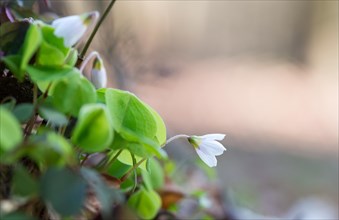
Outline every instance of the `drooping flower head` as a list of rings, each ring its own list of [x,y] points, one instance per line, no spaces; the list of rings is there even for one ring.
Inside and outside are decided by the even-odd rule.
[[[96,21],[100,14],[96,11],[93,12],[85,13],[81,15],[76,15],[59,18],[53,21],[51,25],[55,28],[54,34],[59,37],[62,37],[64,40],[64,44],[66,47],[70,47],[76,44],[82,37],[86,32],[89,26],[95,21]]]
[[[198,136],[189,136],[188,139],[189,143],[194,147],[199,157],[210,167],[214,167],[217,165],[217,161],[216,156],[223,154],[223,152],[227,150],[226,149],[222,144],[217,141],[219,141],[223,140],[225,136],[224,134],[206,134],[208,135]]]
[[[105,88],[107,84],[107,77],[106,70],[104,66],[103,61],[99,55],[99,53],[95,58],[93,64],[93,66],[91,72],[91,80],[94,85],[97,89],[101,88]]]

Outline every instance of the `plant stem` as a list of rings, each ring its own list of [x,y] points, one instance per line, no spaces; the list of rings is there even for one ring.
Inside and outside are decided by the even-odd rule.
[[[99,56],[98,52],[94,51],[92,52],[91,52],[81,64],[80,69],[79,67],[80,72],[84,75],[84,74],[83,72],[86,66],[91,59],[96,56],[98,57]]]
[[[25,133],[27,138],[31,132],[32,129],[34,125],[36,119],[37,97],[38,99],[37,94],[38,94],[37,90],[37,86],[38,85],[34,84],[33,89],[33,104],[34,108],[33,110],[33,114],[31,118],[26,125],[26,127],[24,129],[24,135]]]
[[[104,165],[103,170],[106,171],[112,164],[122,152],[123,150],[124,149],[120,149],[114,156],[109,158],[107,162],[108,163]]]
[[[39,106],[44,102],[48,95],[48,92],[51,86],[51,84],[50,82],[47,88],[43,94],[40,100],[38,100],[38,91],[37,86],[38,85],[34,84],[33,91],[33,102],[34,108],[32,117],[26,125],[25,130],[24,128],[25,138],[26,140],[31,133],[38,115],[37,113],[38,113]]]
[[[105,19],[113,6],[116,1],[117,0],[111,0],[110,4],[107,7],[101,18],[100,18],[98,22],[94,28],[90,36],[85,45],[80,54],[80,59],[83,59],[93,39],[95,35],[102,23]]]
[[[123,177],[121,177],[121,180],[120,178],[121,182],[123,182],[128,178],[131,173],[132,172],[142,164],[140,163],[142,163],[148,158],[145,158],[141,159],[138,163],[134,164],[132,168],[127,171],[126,174],[125,173]]]
[[[91,154],[86,154],[86,155],[80,163],[80,166],[83,166],[85,162],[88,158],[90,155]]]
[[[183,134],[178,134],[180,135],[176,135],[168,139],[164,145],[162,146],[165,146],[171,142],[177,139],[182,138],[189,138],[190,136]]]
[[[133,193],[135,190],[137,186],[137,173],[135,169],[133,170],[134,176],[134,182],[133,187],[131,191]],[[136,158],[135,158],[134,154],[131,153],[132,158],[133,162],[133,166],[135,166],[136,162]]]

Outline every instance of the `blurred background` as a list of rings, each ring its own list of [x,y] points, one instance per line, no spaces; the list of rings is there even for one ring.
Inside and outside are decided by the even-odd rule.
[[[167,124],[169,136],[183,133],[188,134],[227,133],[224,143],[228,151],[218,158],[218,166],[216,170],[220,185],[231,194],[237,204],[249,210],[269,216],[282,216],[289,212],[296,212],[304,209],[314,211],[313,216],[319,216],[323,219],[335,219],[338,211],[338,28],[338,1],[146,1],[117,1],[91,47],[103,55],[110,80],[110,86],[132,91],[158,111]],[[52,1],[52,6],[61,15],[71,15],[93,10],[103,12],[109,1]],[[168,152],[178,160],[188,164],[198,157],[188,145],[179,141],[168,147]]]

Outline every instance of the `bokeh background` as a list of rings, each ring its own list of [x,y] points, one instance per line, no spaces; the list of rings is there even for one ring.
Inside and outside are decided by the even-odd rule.
[[[156,109],[166,122],[169,136],[182,133],[189,134],[226,133],[227,137],[223,143],[229,151],[218,158],[217,177],[224,190],[231,193],[236,203],[249,210],[268,216],[283,216],[291,212],[312,213],[313,219],[335,219],[338,212],[338,38],[338,1],[165,1],[129,1],[117,1],[91,47],[103,55],[110,80],[110,86],[130,90]],[[60,15],[71,15],[93,10],[103,12],[109,1],[75,1],[52,1],[52,6]],[[198,157],[186,143],[178,142],[166,148],[172,156],[187,165]]]

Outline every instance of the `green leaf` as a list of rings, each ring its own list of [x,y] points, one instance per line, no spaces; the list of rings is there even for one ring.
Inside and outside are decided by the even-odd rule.
[[[24,75],[24,71],[20,70],[21,55],[8,55],[10,56],[3,57],[1,60],[5,63],[7,67],[11,72],[14,75],[20,80],[22,80]]]
[[[76,75],[80,74],[77,69],[68,66],[60,67],[37,66],[31,66],[30,64],[27,68],[27,71],[32,80],[37,83],[42,81],[47,82],[55,81],[72,75]]]
[[[14,108],[16,103],[16,99],[13,97],[10,97],[6,98],[3,100],[2,101],[1,107],[3,107],[10,111],[12,111]]]
[[[123,149],[125,149],[133,153],[134,155],[142,157],[150,157],[154,155],[155,155],[160,158],[165,158],[167,157],[166,152],[162,149],[160,147],[158,143],[150,139],[146,138],[142,136],[127,130],[128,129],[125,129],[121,131],[122,136],[121,134],[115,133],[114,138],[114,140],[110,148],[114,150]]]
[[[121,162],[119,160],[115,160],[108,169],[107,172],[110,175],[115,177],[119,179],[126,173],[131,166]]]
[[[67,56],[68,52],[69,52],[70,48],[64,46],[64,42],[63,38],[59,37],[57,37],[54,33],[54,28],[51,26],[45,25],[47,26],[43,26],[41,30],[42,31],[43,39],[43,40],[49,44],[54,46],[54,47],[59,49],[64,55],[65,56]]]
[[[159,144],[154,140],[141,135],[126,128],[123,128],[120,133],[122,138],[125,140],[127,140],[130,145],[128,145],[128,144],[124,147],[134,154],[144,157],[149,157],[154,155],[160,158],[166,158],[167,156],[166,152],[162,149],[161,149]]]
[[[105,97],[107,88],[101,88],[96,91],[97,95],[97,102],[101,103],[106,104],[106,99]]]
[[[40,188],[41,192],[41,197],[52,206],[54,210],[63,216],[69,216],[79,214],[82,208],[85,201],[86,195],[86,183],[84,179],[76,172],[68,169],[62,169],[50,168],[42,177],[40,182],[41,186]]]
[[[26,69],[27,65],[34,54],[40,45],[42,40],[41,32],[38,26],[36,25],[31,24],[26,34],[25,40],[23,44],[22,53],[22,57],[20,65],[20,70],[23,71]]]
[[[122,163],[130,166],[133,166],[133,160],[131,154],[128,150],[123,150],[120,154],[117,159]],[[140,168],[144,170],[146,170],[146,161],[142,162],[138,168]],[[143,158],[136,155],[135,154],[135,158],[137,162],[143,159]]]
[[[71,76],[61,80],[56,83],[54,88],[52,98],[53,96],[53,103],[56,108],[62,112],[67,114],[69,113],[74,116],[78,115],[80,109],[83,105],[96,102],[96,92],[94,86],[85,78],[79,74],[72,74]]]
[[[20,121],[18,122],[24,123],[28,121],[32,116],[34,111],[34,106],[32,104],[28,103],[24,103],[22,104],[16,105],[13,111],[13,113],[18,120]]]
[[[128,205],[130,206],[132,210],[134,210],[139,217],[143,219],[151,219],[155,217],[159,210],[161,206],[161,199],[159,195],[153,190],[146,190],[146,189],[142,187],[142,188],[131,196],[128,201]]]
[[[161,166],[157,160],[153,159],[149,159],[149,172],[143,170],[141,173],[147,189],[160,189],[164,184],[164,174]]]
[[[72,48],[69,52],[65,61],[65,64],[69,66],[75,66],[76,62],[77,64],[78,56],[78,51],[74,48]]]
[[[113,139],[113,134],[114,134],[111,122],[111,120],[105,105],[101,104],[87,104],[82,107],[80,111],[78,120],[71,139],[75,145],[81,147],[84,151],[89,152],[98,152],[103,150],[107,148],[111,143]]]
[[[39,113],[41,117],[47,120],[51,123],[57,126],[62,126],[67,125],[68,121],[67,117],[62,113],[52,108],[48,107],[45,107],[43,106],[39,108]]]
[[[111,147],[113,149],[117,149],[122,148],[127,149],[132,153],[139,156],[146,157],[150,156],[154,154],[160,157],[165,156],[164,151],[161,150],[157,139],[157,122],[153,114],[148,106],[131,93],[115,89],[107,89],[105,90],[99,90],[99,93],[105,93],[106,101],[116,133],[118,134]]]
[[[4,107],[0,107],[0,153],[9,151],[16,147],[18,144],[22,142],[23,138],[23,134],[19,123],[15,117],[6,109]]]
[[[155,120],[157,129],[155,137],[157,141],[160,145],[164,145],[166,141],[167,137],[166,132],[166,127],[164,122],[160,115],[152,108],[148,105],[146,105],[148,109],[152,114]]]
[[[37,195],[38,191],[38,183],[26,169],[20,165],[15,167],[14,174],[12,181],[12,190],[15,195],[24,196],[24,197],[29,196]]]
[[[3,220],[35,220],[37,219],[24,213],[18,212],[14,212],[4,215],[3,216],[1,212],[0,213],[0,219]]]
[[[47,132],[33,136],[29,140],[29,145],[26,147],[28,156],[35,161],[41,166],[63,166],[68,163],[73,163],[74,158],[73,157],[73,151],[72,147],[68,141],[62,136],[53,132]]]
[[[44,41],[43,41],[38,52],[37,57],[37,63],[38,65],[47,66],[62,66],[64,63],[65,59],[65,55],[56,47]]]
[[[125,128],[130,130],[138,134],[151,138],[155,137],[156,129],[156,123],[152,114],[141,100],[140,100],[133,94],[129,92],[115,89],[106,89],[106,103],[110,112],[114,126],[114,129],[119,133]]]

